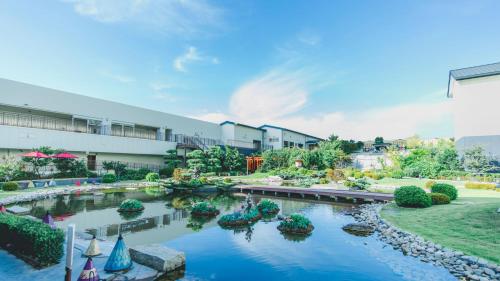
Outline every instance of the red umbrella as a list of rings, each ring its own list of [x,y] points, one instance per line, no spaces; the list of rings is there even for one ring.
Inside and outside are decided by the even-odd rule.
[[[37,158],[49,158],[51,157],[41,152],[37,151],[31,151],[33,152],[26,153],[22,155],[22,157]]]
[[[58,154],[57,154],[51,157],[54,157],[52,158],[65,159],[74,159],[79,157],[75,155],[67,152],[63,152]]]

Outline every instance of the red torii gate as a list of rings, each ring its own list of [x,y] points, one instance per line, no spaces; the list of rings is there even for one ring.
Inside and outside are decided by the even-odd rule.
[[[248,156],[246,157],[247,165],[247,174],[255,172],[262,164],[263,162],[263,158],[259,156]]]

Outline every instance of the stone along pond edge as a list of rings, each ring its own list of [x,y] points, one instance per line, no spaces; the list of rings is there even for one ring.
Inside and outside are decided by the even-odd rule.
[[[442,266],[448,270],[454,276],[463,280],[474,280],[487,281],[500,280],[500,265],[489,262],[484,259],[473,256],[466,255],[462,252],[447,248],[427,240],[419,236],[402,230],[383,219],[380,215],[380,211],[387,204],[379,203],[373,203],[360,206],[359,212],[352,215],[358,222],[372,226],[379,235],[379,239],[405,254],[419,259],[424,262],[431,263],[437,266]]]

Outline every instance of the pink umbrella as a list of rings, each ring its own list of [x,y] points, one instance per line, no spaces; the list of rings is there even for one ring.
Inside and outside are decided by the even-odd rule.
[[[63,152],[58,154],[57,154],[51,157],[54,157],[52,158],[65,159],[74,159],[79,157],[75,155],[68,152]]]
[[[33,152],[26,153],[22,155],[22,157],[37,158],[49,158],[51,157],[41,152],[37,151],[31,151]]]

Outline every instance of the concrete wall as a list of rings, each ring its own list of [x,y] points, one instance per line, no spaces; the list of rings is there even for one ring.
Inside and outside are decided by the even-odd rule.
[[[265,126],[266,131],[264,135],[264,144],[266,145],[273,146],[273,149],[279,149],[283,148],[283,130],[274,128],[266,127]],[[270,139],[274,139],[276,141],[270,141]]]
[[[263,135],[263,131],[261,130],[251,128],[243,126],[236,126],[235,129],[234,139],[236,142],[237,146],[251,148],[253,148],[253,141],[260,141],[262,144]],[[239,143],[240,145],[237,144]]]
[[[235,137],[235,126],[236,125],[227,123],[220,126],[221,130],[221,139],[223,143],[227,143],[228,140],[233,140]]]
[[[286,141],[290,142],[294,142],[294,146],[297,147],[299,143],[303,145],[304,149],[305,147],[305,143],[306,139],[305,135],[296,133],[294,132],[284,130],[283,133],[283,142]]]
[[[103,120],[142,125],[161,128],[162,127],[172,129],[172,134],[182,134],[190,136],[196,136],[216,139],[220,139],[220,128],[218,124],[198,120],[180,116],[123,104],[70,93],[27,84],[4,79],[0,79],[0,104],[11,105],[26,108],[36,109],[68,114],[96,119]]]
[[[61,148],[69,151],[107,153],[127,154],[150,155],[164,155],[167,150],[176,148],[176,143],[135,138],[130,138],[91,134],[39,129],[19,127],[5,126],[0,126],[0,135],[2,137],[0,141],[0,147],[6,149],[30,149],[42,146],[49,146],[53,148]]]

